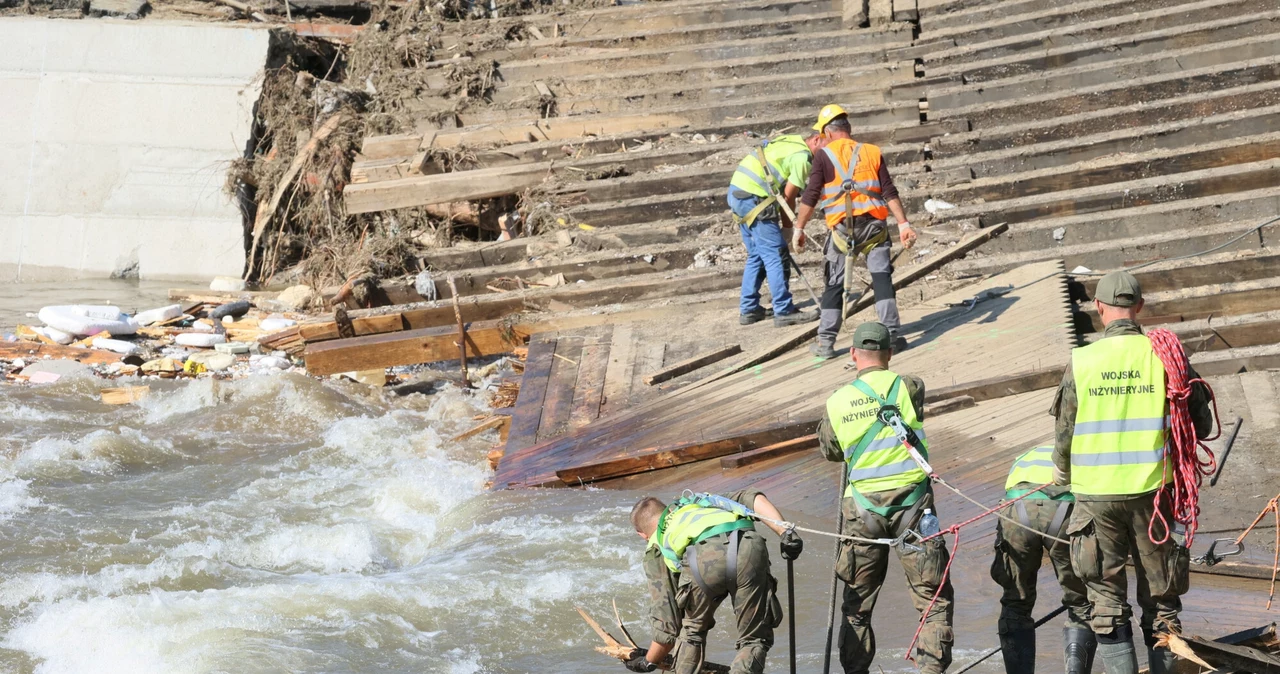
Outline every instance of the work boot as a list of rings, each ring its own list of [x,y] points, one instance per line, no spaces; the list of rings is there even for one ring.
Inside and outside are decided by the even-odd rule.
[[[892,339],[891,346],[893,354],[899,354],[908,349],[908,343],[906,339],[899,335],[894,335]]]
[[[1066,674],[1091,674],[1097,643],[1096,638],[1092,630],[1086,627],[1076,626],[1068,626],[1063,628],[1063,635],[1065,655],[1065,668]]]
[[[1138,674],[1138,668],[1134,646],[1131,637],[1129,640],[1110,643],[1099,641],[1097,645],[1097,653],[1102,659],[1106,674]]]
[[[740,325],[750,325],[764,320],[773,314],[772,309],[760,307],[750,312],[740,314]]]
[[[783,327],[816,321],[820,318],[817,311],[798,311],[783,315],[775,315],[773,320],[775,327]]]
[[[1148,647],[1148,656],[1149,670],[1150,674],[1171,674],[1174,670],[1176,659],[1175,654],[1170,650],[1163,648],[1154,648]]]
[[[1034,629],[1011,630],[1008,634],[1001,634],[999,638],[1006,671],[1007,674],[1035,674],[1036,638]]]
[[[809,346],[810,352],[816,357],[825,360],[834,359],[836,355],[833,344],[819,340]]]

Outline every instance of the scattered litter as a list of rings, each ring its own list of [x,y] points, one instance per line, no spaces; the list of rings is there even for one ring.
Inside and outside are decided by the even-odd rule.
[[[136,332],[136,324],[118,308],[113,306],[81,305],[43,307],[38,314],[38,318],[49,327],[72,335],[83,336],[96,335],[106,331],[114,335],[130,335]]]
[[[133,322],[140,326],[146,326],[170,320],[182,315],[182,307],[178,304],[170,305],[140,312],[133,317]]]
[[[102,349],[125,355],[139,354],[142,350],[138,344],[126,341],[99,337],[91,341],[94,348]]]
[[[1082,265],[1080,265],[1073,269],[1070,273],[1077,274],[1085,274],[1092,273],[1092,270]]]
[[[281,331],[296,326],[297,322],[291,319],[278,317],[271,317],[260,320],[259,327],[263,332],[269,333]]]
[[[27,375],[27,382],[34,384],[50,384],[58,381],[61,377],[61,375],[50,372],[36,372],[31,374]]]
[[[178,344],[184,346],[199,347],[208,348],[226,341],[226,335],[215,333],[183,333],[175,336],[174,341]]]
[[[58,344],[65,345],[69,344],[75,341],[75,337],[70,334],[51,327],[46,326],[40,327],[39,326],[32,329],[37,333]]]
[[[239,300],[220,305],[208,313],[210,318],[217,319],[222,319],[226,317],[238,318],[245,315],[252,307],[251,303],[246,300]]]
[[[320,303],[320,296],[310,286],[302,285],[296,285],[283,290],[275,300],[285,311],[303,311]]]
[[[216,352],[228,354],[245,354],[249,353],[251,349],[249,344],[242,342],[226,342],[213,345]]]
[[[925,210],[932,215],[942,210],[952,209],[956,208],[956,206],[940,199],[935,199],[929,198],[924,204]]]
[[[646,263],[652,264],[655,260],[655,256],[651,254],[646,254],[642,257]]]
[[[424,301],[436,301],[438,298],[438,293],[436,283],[432,278],[429,270],[423,270],[414,278],[414,287],[416,292],[422,297]]]
[[[1052,238],[1056,241],[1061,242],[1065,237],[1066,231],[1066,227],[1060,227],[1052,230]]]
[[[214,278],[209,287],[211,291],[226,292],[243,292],[246,288],[246,284],[244,280],[236,277],[219,276]]]
[[[250,361],[257,367],[265,369],[270,368],[284,370],[292,367],[292,363],[286,358],[273,355],[268,356],[256,357]]]
[[[236,361],[236,357],[230,354],[222,353],[215,351],[206,351],[193,354],[186,361],[187,364],[196,363],[201,364],[207,371],[221,371],[230,368]]]

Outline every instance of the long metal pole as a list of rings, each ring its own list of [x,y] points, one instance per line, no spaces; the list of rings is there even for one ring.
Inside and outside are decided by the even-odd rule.
[[[985,653],[976,660],[954,673],[956,674],[963,674],[1001,651],[1003,647],[998,647]],[[1035,622],[1034,627],[1037,628],[1045,624],[1065,611],[1067,606],[1059,606],[1057,609]]]
[[[823,674],[830,674],[831,653],[837,606],[836,602],[839,580],[833,569],[829,607],[829,616],[824,654]],[[840,490],[836,499],[838,515],[837,533],[843,534],[844,524],[842,501],[847,485],[847,474],[845,466],[841,463],[841,477]],[[838,563],[841,541],[837,539],[835,545],[835,558]]]
[[[1243,419],[1237,415],[1234,427],[1230,436],[1225,444],[1224,449],[1221,455],[1218,459],[1218,467],[1210,482],[1210,487],[1215,487],[1224,469],[1226,460],[1230,453],[1242,425]]]
[[[790,674],[796,674],[796,631],[795,608],[795,601],[793,559],[787,559],[788,602]]]
[[[817,295],[798,264],[794,259],[790,253],[787,253],[787,258],[810,295],[816,308],[820,308],[821,304]]]

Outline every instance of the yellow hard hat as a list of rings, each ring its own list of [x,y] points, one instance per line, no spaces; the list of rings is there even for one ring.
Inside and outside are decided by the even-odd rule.
[[[834,119],[847,114],[843,108],[836,104],[828,104],[822,108],[818,116],[817,122],[812,128],[817,131],[822,131],[825,126]]]

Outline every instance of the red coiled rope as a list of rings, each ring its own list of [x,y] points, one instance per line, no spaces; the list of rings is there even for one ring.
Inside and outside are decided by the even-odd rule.
[[[1216,460],[1212,451],[1197,437],[1188,406],[1192,385],[1198,382],[1208,390],[1213,407],[1213,414],[1217,430],[1214,435],[1203,440],[1214,440],[1222,433],[1213,391],[1202,378],[1188,380],[1189,362],[1181,343],[1171,331],[1157,328],[1147,331],[1147,335],[1166,372],[1166,395],[1169,402],[1169,423],[1165,461],[1172,462],[1172,479],[1168,486],[1154,492],[1155,510],[1148,528],[1148,536],[1153,543],[1161,544],[1169,540],[1172,528],[1162,512],[1161,503],[1166,491],[1171,492],[1173,499],[1171,513],[1175,522],[1185,526],[1185,547],[1191,547],[1198,524],[1199,506],[1197,502],[1202,479],[1216,471]],[[1158,539],[1154,532],[1158,521],[1165,532]]]

